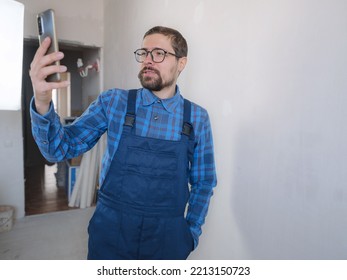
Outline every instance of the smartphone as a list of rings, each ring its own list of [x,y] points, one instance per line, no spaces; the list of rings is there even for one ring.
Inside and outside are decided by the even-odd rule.
[[[47,54],[48,54],[59,51],[58,42],[56,33],[55,22],[55,13],[53,9],[49,9],[47,10],[42,12],[37,15],[38,32],[38,36],[40,45],[46,37],[50,37],[51,39],[51,44],[47,52]],[[61,80],[60,73],[55,73],[53,74],[48,76],[46,79],[47,82],[57,82]],[[53,63],[60,66],[60,63],[61,62],[57,61]]]

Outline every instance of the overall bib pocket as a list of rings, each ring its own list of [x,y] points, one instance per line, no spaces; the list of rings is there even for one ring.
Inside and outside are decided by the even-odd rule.
[[[175,153],[171,152],[147,150],[136,147],[128,147],[128,151],[125,165],[123,168],[124,175],[122,185],[121,201],[128,201],[140,206],[153,207],[170,207],[174,206],[175,196],[175,179],[177,167],[177,158]]]

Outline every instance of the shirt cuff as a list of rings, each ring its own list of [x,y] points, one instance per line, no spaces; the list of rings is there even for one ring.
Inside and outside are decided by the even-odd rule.
[[[34,123],[46,125],[46,124],[54,121],[55,115],[54,107],[52,101],[50,104],[49,110],[46,114],[42,115],[41,115],[37,112],[34,100],[34,97],[33,97],[30,103],[30,113],[33,124]]]

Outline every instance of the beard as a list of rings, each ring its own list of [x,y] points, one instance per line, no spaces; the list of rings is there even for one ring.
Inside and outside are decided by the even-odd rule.
[[[174,78],[167,82],[164,82],[161,76],[159,71],[151,67],[145,67],[139,72],[138,77],[142,86],[143,87],[152,91],[161,91],[161,90],[166,87],[170,87],[174,82]],[[148,70],[149,70],[155,73],[157,77],[148,77],[144,76],[144,73]]]

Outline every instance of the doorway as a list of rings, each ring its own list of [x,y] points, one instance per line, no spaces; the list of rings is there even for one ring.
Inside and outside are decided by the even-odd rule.
[[[30,106],[30,102],[33,96],[33,91],[31,81],[29,75],[30,64],[38,47],[38,40],[24,40],[23,57],[22,99],[22,116],[24,159],[25,193],[25,215],[32,215],[72,209],[68,205],[68,200],[66,182],[68,180],[62,180],[61,175],[62,172],[58,172],[58,164],[49,162],[42,156],[33,138],[31,131]],[[60,44],[60,49],[64,52],[65,56],[61,63],[67,66],[69,72],[65,78],[71,80],[71,86],[61,94],[57,93],[56,96],[55,109],[60,114],[61,120],[64,124],[64,119],[78,117],[83,111],[88,104],[84,104],[85,95],[90,95],[83,87],[85,82],[79,73],[76,61],[80,58],[86,59],[86,55],[99,56],[99,49],[66,44]],[[97,83],[101,80],[98,78],[93,80],[89,79],[88,83]]]

